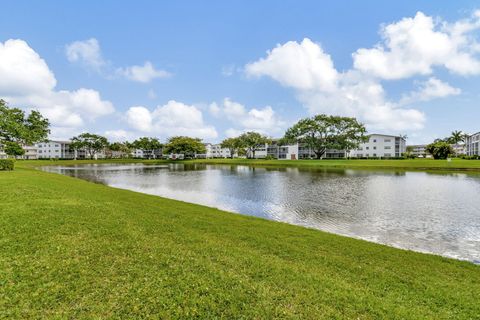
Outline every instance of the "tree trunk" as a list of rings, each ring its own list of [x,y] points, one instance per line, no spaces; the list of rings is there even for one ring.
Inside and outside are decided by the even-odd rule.
[[[316,159],[319,159],[317,160],[321,159],[321,158],[325,153],[326,150],[324,149],[322,150],[314,151],[315,155],[316,155]]]

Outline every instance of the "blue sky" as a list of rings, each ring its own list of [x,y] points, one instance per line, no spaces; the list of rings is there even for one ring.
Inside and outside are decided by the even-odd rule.
[[[136,1],[129,4],[116,1],[43,2],[9,1],[2,5],[4,14],[0,20],[0,80],[0,95],[12,105],[38,109],[49,117],[52,123],[52,138],[68,138],[84,131],[92,131],[119,140],[145,136],[157,136],[164,140],[171,135],[184,134],[200,137],[207,141],[218,141],[246,130],[260,131],[271,136],[281,136],[286,128],[300,118],[317,113],[326,113],[355,116],[367,125],[369,132],[407,133],[411,143],[423,143],[449,134],[453,130],[479,132],[480,47],[477,43],[480,17],[475,1],[440,2],[436,1],[338,1],[327,3],[316,1]]]

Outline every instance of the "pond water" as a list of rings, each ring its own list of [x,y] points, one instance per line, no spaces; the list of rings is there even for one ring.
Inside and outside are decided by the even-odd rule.
[[[209,206],[225,210],[308,227],[406,249],[437,254],[480,263],[480,174],[440,173],[335,169],[305,169],[291,168],[273,169],[245,166],[187,164],[149,165],[136,164],[117,165],[98,165],[55,166],[41,168],[46,171],[59,173],[116,187]]]

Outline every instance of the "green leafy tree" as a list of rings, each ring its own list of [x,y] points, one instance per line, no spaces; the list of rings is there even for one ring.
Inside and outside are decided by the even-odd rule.
[[[244,133],[238,137],[240,145],[241,146],[246,149],[246,153],[248,157],[250,157],[255,158],[255,154],[258,149],[265,146],[265,144],[272,142],[269,138],[259,133],[255,132],[247,132],[245,133]]]
[[[230,157],[233,158],[235,153],[238,153],[239,149],[243,147],[243,145],[242,140],[237,137],[238,138],[228,138],[223,140],[220,145],[221,145],[222,148],[225,148],[229,150],[230,152]]]
[[[132,144],[136,149],[148,150],[152,150],[161,149],[164,145],[156,138],[143,137],[134,141]]]
[[[454,151],[450,143],[443,141],[438,141],[427,145],[426,150],[428,152],[432,155],[434,159],[446,159],[451,155],[455,152]]]
[[[450,137],[448,139],[451,144],[457,144],[461,142],[464,142],[464,135],[462,131],[457,130],[452,132]]]
[[[92,159],[100,152],[109,146],[108,140],[104,137],[99,135],[88,133],[83,133],[78,136],[72,138],[71,147],[76,150],[84,149],[90,157]]]
[[[150,157],[151,157],[155,158],[158,153],[154,150],[160,150],[163,148],[163,144],[156,138],[143,137],[134,141],[131,145],[132,145],[134,149],[146,150],[150,150],[153,152],[148,153],[150,159]]]
[[[16,142],[11,141],[7,141],[5,142],[4,143],[4,148],[3,146],[4,151],[7,155],[14,156],[21,156],[25,154],[25,150],[23,149],[21,145],[20,145]]]
[[[201,139],[188,137],[184,136],[177,136],[169,138],[164,148],[164,152],[167,154],[183,154],[186,156],[193,156],[196,154],[201,154],[206,152],[206,148]]]
[[[111,151],[118,152],[122,153],[122,157],[126,157],[131,153],[132,149],[129,143],[127,142],[116,142],[109,144],[108,149]]]
[[[28,145],[47,140],[48,135],[50,132],[48,119],[44,118],[38,111],[31,111],[27,117],[24,111],[18,108],[10,108],[5,101],[0,99],[0,143],[4,144],[6,142],[15,142],[21,145]]]
[[[347,152],[358,147],[359,144],[366,141],[369,138],[365,136],[366,132],[364,125],[358,122],[355,118],[325,115],[325,113],[308,118],[302,119],[286,131],[284,138],[282,140],[291,143],[298,142],[306,146],[315,153],[316,158],[319,159],[324,155],[327,149],[346,150]]]

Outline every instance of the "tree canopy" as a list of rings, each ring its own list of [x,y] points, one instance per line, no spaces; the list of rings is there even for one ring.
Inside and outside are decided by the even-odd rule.
[[[131,145],[136,149],[148,150],[152,150],[161,149],[164,145],[156,138],[143,137],[133,141]]]
[[[449,139],[452,144],[457,144],[463,140],[463,135],[462,131],[456,130],[452,132],[450,137]]]
[[[230,157],[233,158],[236,152],[237,154],[238,152],[238,150],[243,147],[243,144],[241,139],[237,137],[235,138],[228,138],[223,140],[220,145],[222,147],[220,148],[225,148],[229,150],[230,154]]]
[[[14,142],[20,145],[28,145],[47,140],[48,134],[50,133],[49,126],[50,125],[48,120],[42,116],[40,112],[33,110],[27,116],[24,111],[18,108],[10,108],[5,101],[0,99],[0,143],[4,144],[6,142]]]
[[[365,135],[366,129],[363,124],[359,123],[355,118],[325,115],[325,113],[308,118],[302,119],[286,131],[285,135],[282,140],[291,143],[299,142],[312,150],[318,159],[323,156],[327,149],[344,150],[348,151],[357,148],[360,143],[364,142],[368,139]]]
[[[87,133],[83,133],[78,136],[72,138],[71,148],[78,150],[80,149],[84,149],[90,157],[92,159],[101,151],[108,147],[108,141],[105,137],[95,134]]]
[[[21,145],[20,145],[16,142],[10,141],[6,141],[2,144],[4,144],[4,148],[3,146],[4,151],[7,155],[14,156],[21,156],[25,154],[25,150],[23,149]]]
[[[248,132],[244,133],[238,137],[240,146],[246,149],[247,156],[255,158],[255,152],[267,143],[270,143],[271,141],[269,138],[259,133],[251,131],[252,132]]]
[[[164,147],[164,153],[169,154],[183,154],[187,156],[193,156],[196,154],[201,154],[206,152],[206,148],[201,139],[188,137],[184,136],[176,136],[168,139],[167,143]]]
[[[118,152],[122,153],[121,157],[126,157],[131,153],[132,149],[129,142],[114,142],[109,144],[108,149],[110,151]],[[112,152],[109,152],[109,156],[112,156]]]
[[[426,150],[428,152],[432,155],[434,159],[445,159],[447,158],[454,153],[454,151],[450,144],[450,143],[443,141],[438,141],[427,145]]]

